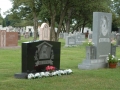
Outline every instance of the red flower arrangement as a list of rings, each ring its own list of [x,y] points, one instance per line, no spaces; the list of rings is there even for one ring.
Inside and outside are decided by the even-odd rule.
[[[56,68],[53,66],[48,65],[45,69],[46,71],[50,71],[51,72],[55,70]]]

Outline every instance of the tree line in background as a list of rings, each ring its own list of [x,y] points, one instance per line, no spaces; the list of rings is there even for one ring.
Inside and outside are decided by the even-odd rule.
[[[37,38],[37,27],[41,25],[41,23],[45,22],[48,23],[51,28],[51,41],[58,41],[59,39],[58,37],[60,32],[67,32],[67,33],[71,32],[78,31],[78,30],[83,32],[84,27],[88,27],[92,28],[92,24],[93,12],[105,12],[112,13],[113,20],[112,22],[112,26],[113,30],[116,30],[120,25],[120,10],[119,5],[120,7],[120,1],[118,0],[11,0],[11,1],[13,5],[12,9],[8,11],[6,16],[4,19],[0,17],[0,24],[2,24],[4,26],[8,26],[10,25],[14,27],[23,27],[29,25],[33,25],[34,27],[34,40],[38,39]],[[55,32],[55,27],[58,28],[57,32]]]

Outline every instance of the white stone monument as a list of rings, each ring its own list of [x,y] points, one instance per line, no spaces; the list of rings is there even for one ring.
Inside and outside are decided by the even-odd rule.
[[[39,29],[40,29],[39,34],[39,40],[50,40],[50,28],[48,24],[47,23],[43,23]]]

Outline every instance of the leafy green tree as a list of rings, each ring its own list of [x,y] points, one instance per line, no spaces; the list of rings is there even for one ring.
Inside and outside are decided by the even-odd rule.
[[[12,13],[17,19],[21,19],[20,22],[16,23],[13,24],[16,25],[16,26],[22,22],[25,26],[25,23],[29,23],[26,21],[33,21],[35,33],[34,33],[35,35],[34,40],[36,40],[37,35],[38,20],[43,21],[41,22],[46,22],[50,25],[51,29],[51,40],[53,41],[57,41],[59,40],[58,36],[62,29],[64,28],[64,32],[65,31],[69,33],[70,29],[72,29],[71,31],[77,30],[81,28],[82,28],[82,31],[86,25],[88,26],[92,26],[92,18],[93,12],[110,12],[110,7],[108,7],[108,4],[111,3],[110,0],[75,0],[11,0],[13,3]],[[57,32],[55,32],[55,27],[59,28]]]
[[[82,28],[82,33],[85,26],[92,26],[92,22],[93,12],[110,12],[110,10],[108,6],[108,1],[106,0],[98,0],[100,1],[96,0],[91,0],[93,1],[87,0],[82,1],[77,3],[76,4],[75,10],[74,8],[72,13],[75,13],[73,14],[72,15],[73,20],[72,20],[74,24],[73,27],[72,31],[76,30],[80,28]]]
[[[50,37],[51,35],[51,40],[54,41],[58,41],[58,37],[61,30],[62,25],[66,14],[68,10],[68,9],[72,7],[74,3],[73,2],[75,1],[71,0],[42,0],[42,3],[48,12],[50,16],[50,23],[51,29],[51,33]],[[56,33],[55,31],[55,26],[57,22],[57,27],[58,29]]]
[[[111,10],[113,19],[112,20],[112,29],[113,31],[117,31],[120,26],[120,7],[119,9],[120,5],[120,0],[111,0],[110,4],[109,2],[110,5],[109,6]]]
[[[52,33],[51,34],[53,41],[58,41],[58,37],[60,32],[61,32],[62,26],[64,26],[64,27],[68,33],[69,33],[71,26],[72,28],[72,32],[77,29],[78,31],[78,28],[82,28],[82,32],[84,28],[87,25],[92,26],[92,18],[93,12],[110,12],[110,10],[108,6],[109,0],[91,0],[93,1],[89,0],[43,0],[42,2],[44,6],[44,10],[48,11],[48,15],[50,15],[50,17],[47,16],[47,18],[51,18],[48,20],[52,21],[48,24],[50,24]],[[55,28],[55,24],[56,25],[58,29],[57,34],[54,29]],[[45,13],[44,15],[46,16]]]
[[[23,20],[28,20],[33,21],[34,29],[34,39],[32,40],[36,40],[37,39],[37,35],[38,31],[37,33],[38,25],[38,17],[41,7],[41,0],[11,0],[13,4],[13,7],[11,11],[12,11],[12,12],[14,16],[14,12],[17,16],[18,17]]]
[[[3,23],[3,19],[1,15],[0,16],[0,25],[4,24]]]

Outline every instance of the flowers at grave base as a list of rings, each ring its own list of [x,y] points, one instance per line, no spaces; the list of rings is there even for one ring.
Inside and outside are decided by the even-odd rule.
[[[53,76],[51,77],[56,76],[69,75],[73,73],[74,72],[70,69],[66,69],[64,70],[55,70],[51,72],[47,71],[43,72],[31,73],[30,72],[27,76],[28,79],[33,79],[46,77],[50,77]]]
[[[30,79],[34,79],[35,77],[36,76],[32,73],[28,74],[27,78]]]
[[[118,59],[118,62],[120,62],[120,59]]]
[[[88,46],[94,46],[94,43],[92,41],[88,41]]]
[[[53,66],[48,65],[45,69],[46,71],[53,72],[56,68]]]
[[[116,45],[116,41],[115,40],[111,40],[111,45],[115,46]]]
[[[118,63],[119,59],[118,61],[118,58],[113,55],[112,55],[109,53],[107,57],[108,64],[109,63]]]

